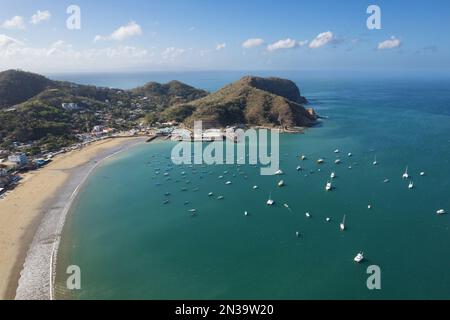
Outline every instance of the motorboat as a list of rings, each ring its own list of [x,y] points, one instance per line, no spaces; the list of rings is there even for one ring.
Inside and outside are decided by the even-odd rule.
[[[360,263],[364,260],[364,256],[363,252],[359,252],[361,253],[358,253],[354,259],[355,262]]]

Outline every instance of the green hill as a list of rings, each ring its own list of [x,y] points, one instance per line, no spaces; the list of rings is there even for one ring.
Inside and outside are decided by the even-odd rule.
[[[307,100],[301,96],[298,87],[290,80],[274,78],[244,77],[238,81],[224,87],[218,91],[200,99],[188,103],[178,104],[166,109],[161,115],[162,120],[172,120],[183,121],[190,127],[194,120],[208,120],[223,126],[238,124],[291,127],[298,126],[312,126],[318,118],[314,113],[305,109],[303,105]]]
[[[52,86],[54,82],[40,75],[18,70],[8,70],[0,73],[0,109],[7,108],[26,101],[39,93]]]

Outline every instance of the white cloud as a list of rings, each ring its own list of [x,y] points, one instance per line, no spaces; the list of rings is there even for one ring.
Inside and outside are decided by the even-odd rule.
[[[168,47],[161,53],[161,57],[162,56],[164,60],[169,60],[171,61],[182,55],[186,50],[184,49],[173,47]]]
[[[246,40],[242,45],[243,48],[248,49],[255,47],[261,46],[264,42],[264,40],[260,38],[253,38]]]
[[[11,45],[16,44],[21,44],[21,42],[11,37],[7,36],[3,34],[0,34],[0,49],[3,49]]]
[[[129,46],[121,46],[98,49],[91,49],[77,50],[71,45],[61,40],[55,42],[47,47],[43,47],[39,48],[27,46],[26,44],[8,36],[0,34],[0,70],[3,69],[17,68],[29,70],[55,71],[68,70],[108,70],[125,68],[140,67],[144,65],[154,64],[157,62],[152,60],[154,54],[148,50]]]
[[[282,40],[280,40],[272,44],[268,45],[267,50],[272,52],[280,49],[288,49],[295,48],[297,44],[297,42],[296,41],[289,38]]]
[[[226,43],[221,43],[216,45],[216,50],[219,51],[225,48],[226,48]]]
[[[324,46],[330,42],[334,39],[334,36],[332,32],[328,31],[326,32],[320,33],[317,37],[312,40],[309,45],[309,48],[314,49]]]
[[[41,23],[39,22],[47,21],[51,18],[51,14],[48,10],[42,11],[38,10],[34,15],[32,15],[30,22],[35,25]]]
[[[94,39],[95,42],[102,40],[110,40],[121,41],[127,38],[137,36],[142,34],[143,33],[141,28],[138,24],[133,21],[132,21],[127,24],[127,25],[119,27],[118,29],[114,31],[111,35],[107,36],[105,36],[97,35]]]
[[[23,17],[19,16],[15,16],[13,17],[3,22],[3,23],[1,26],[6,29],[25,29],[25,23]]]
[[[196,27],[195,26],[191,26],[191,28],[190,26],[188,30],[192,32],[192,31],[196,30]]]
[[[302,47],[308,44],[309,41],[307,40],[301,40],[303,41],[299,41],[297,42],[298,46]]]
[[[389,49],[391,49],[399,47],[401,44],[401,40],[396,38],[393,36],[389,39],[379,43],[378,46],[378,50]]]

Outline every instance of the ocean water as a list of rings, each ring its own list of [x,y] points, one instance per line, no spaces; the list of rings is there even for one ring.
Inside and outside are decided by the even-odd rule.
[[[58,258],[57,277],[57,294],[59,298],[100,299],[450,299],[450,215],[436,216],[436,210],[443,208],[450,212],[450,81],[446,79],[404,77],[320,76],[290,72],[271,75],[285,76],[295,81],[316,110],[327,119],[302,135],[280,135],[280,156],[284,177],[260,176],[259,168],[251,165],[183,166],[172,165],[170,157],[174,142],[157,142],[137,146],[104,162],[89,178],[74,202],[66,225]],[[117,76],[117,82],[99,75],[72,75],[72,81],[126,88],[151,80],[164,81],[175,78],[212,91],[240,77],[240,73],[190,73],[186,74],[157,74]],[[82,271],[81,290],[73,292],[65,291],[66,267],[77,264]],[[378,265],[381,271],[381,290],[368,290],[367,285],[367,267]],[[401,177],[407,165],[415,185],[413,191],[407,188],[408,182]],[[337,174],[332,192],[325,192],[324,188],[332,170]],[[361,264],[354,263],[353,258],[361,250],[365,251],[366,261]],[[345,213],[347,231],[341,232],[338,227]],[[272,208],[265,205],[270,193],[276,202]],[[223,201],[207,196],[209,192],[224,196]],[[281,178],[287,183],[283,189],[276,186]],[[197,215],[193,218],[187,210],[197,208]],[[325,158],[325,164],[318,166],[315,160]],[[300,161],[299,154],[307,154],[308,160]],[[343,164],[333,164],[338,156]],[[305,212],[311,212],[312,218],[306,219]],[[379,165],[371,165],[376,156]],[[342,151],[338,155],[333,152],[337,148]],[[304,171],[295,170],[300,164]]]

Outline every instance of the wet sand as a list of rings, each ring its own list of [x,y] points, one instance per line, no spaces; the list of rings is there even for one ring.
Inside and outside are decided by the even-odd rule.
[[[59,244],[59,240],[67,211],[79,187],[90,173],[101,161],[138,143],[144,142],[148,137],[135,137],[133,138],[117,138],[98,141],[78,150],[57,156],[51,163],[42,169],[24,174],[19,186],[0,201],[0,299],[50,299],[52,295],[51,281],[52,277],[51,266],[55,262],[54,256]]]

